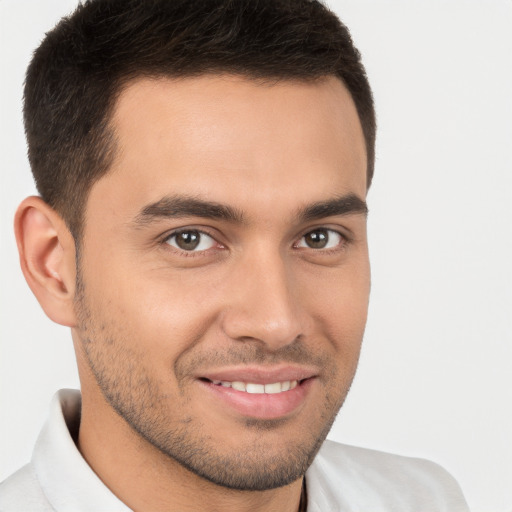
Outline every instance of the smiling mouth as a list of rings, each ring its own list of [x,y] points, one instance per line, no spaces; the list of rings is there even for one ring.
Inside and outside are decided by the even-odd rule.
[[[306,378],[298,380],[289,380],[263,384],[264,383],[258,383],[239,381],[231,381],[201,378],[202,381],[209,384],[223,388],[230,388],[236,391],[245,393],[258,395],[269,394],[278,394],[293,390],[302,384],[312,379],[310,378]]]
[[[211,380],[206,379],[207,382],[210,382],[215,385],[233,389],[237,391],[244,392],[251,394],[276,394],[292,390],[298,386],[301,381],[293,380],[263,384],[238,381],[229,381]]]
[[[283,418],[300,409],[311,391],[317,376],[307,372],[290,371],[281,373],[292,373],[296,375],[285,376],[270,378],[268,374],[264,377],[261,372],[251,372],[255,375],[247,375],[246,380],[241,380],[241,376],[236,375],[240,371],[235,371],[233,375],[202,377],[198,379],[212,395],[222,403],[227,405],[239,415],[252,418],[269,419]],[[226,371],[222,373],[230,373]]]

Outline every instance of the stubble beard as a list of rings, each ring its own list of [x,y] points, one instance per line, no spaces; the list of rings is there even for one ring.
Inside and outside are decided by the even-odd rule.
[[[265,444],[265,432],[270,432],[282,427],[283,419],[269,420],[247,419],[244,426],[247,430],[258,432],[260,441],[244,447],[242,451],[220,452],[208,429],[199,418],[182,414],[173,419],[169,411],[169,405],[172,401],[147,368],[140,364],[140,354],[136,353],[119,333],[119,328],[92,314],[88,304],[84,285],[78,272],[75,305],[79,322],[79,342],[88,364],[105,399],[130,428],[157,450],[194,474],[224,488],[245,491],[262,491],[285,486],[303,477],[325,439],[347,395],[353,375],[340,393],[325,392],[324,405],[319,424],[302,433],[299,439],[284,439],[279,452]],[[310,363],[312,355],[298,347],[293,347],[289,354],[274,355],[274,359],[296,362]],[[238,362],[242,359],[260,362],[269,358],[261,352],[236,356]],[[332,375],[339,371],[331,361],[317,359],[317,364],[324,364]],[[178,360],[174,373],[186,372],[188,367],[198,363],[194,360],[180,366]],[[214,356],[203,354],[200,359],[207,360]],[[231,363],[235,362],[232,354],[226,358]],[[333,388],[340,380],[332,378]]]

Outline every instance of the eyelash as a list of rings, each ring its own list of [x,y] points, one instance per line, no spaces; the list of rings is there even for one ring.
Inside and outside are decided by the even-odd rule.
[[[321,226],[309,230],[301,235],[297,242],[293,243],[293,248],[299,250],[309,250],[326,255],[337,253],[351,243],[351,238],[345,234],[333,229]],[[165,235],[161,241],[162,245],[166,245],[171,247],[174,251],[179,252],[180,255],[186,257],[195,257],[206,256],[212,250],[217,249],[213,247],[198,251],[192,250],[188,251],[177,247],[170,246],[169,242],[173,238],[177,237],[181,234],[194,232],[211,238],[214,242],[220,246],[219,248],[223,250],[224,246],[216,240],[215,236],[201,229],[189,228],[182,228]],[[298,247],[298,245],[308,234],[323,231],[330,233],[333,233],[340,237],[340,242],[336,247],[328,248],[327,249],[323,248],[316,249],[311,247]]]

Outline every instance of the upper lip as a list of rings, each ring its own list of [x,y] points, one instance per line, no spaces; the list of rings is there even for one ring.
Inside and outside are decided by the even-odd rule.
[[[222,368],[204,372],[197,377],[201,378],[216,381],[234,382],[236,381],[259,384],[266,384],[296,380],[301,381],[316,376],[317,372],[314,369],[303,366],[291,365],[281,365],[272,367],[256,366],[243,366]]]

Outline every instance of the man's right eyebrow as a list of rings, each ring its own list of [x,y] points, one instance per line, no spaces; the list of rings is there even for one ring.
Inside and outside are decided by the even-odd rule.
[[[143,226],[162,219],[197,217],[208,219],[213,219],[224,220],[236,223],[244,223],[244,217],[242,212],[230,206],[214,202],[206,201],[195,197],[187,196],[165,196],[159,200],[144,206],[136,216],[134,220],[134,224],[139,227]]]

